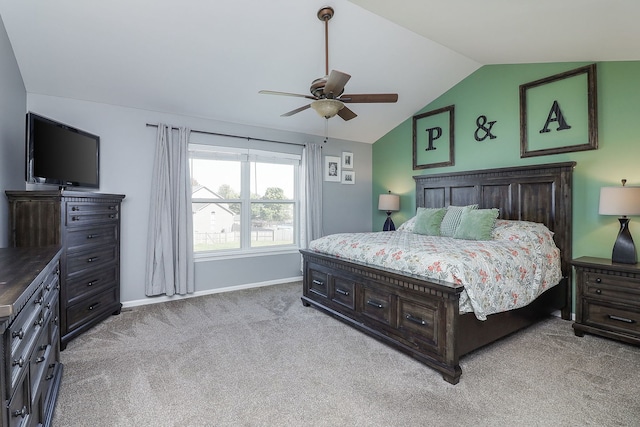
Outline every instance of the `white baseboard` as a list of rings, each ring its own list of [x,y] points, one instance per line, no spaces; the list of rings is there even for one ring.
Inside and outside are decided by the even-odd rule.
[[[289,278],[255,283],[230,286],[226,287],[194,292],[193,294],[184,295],[162,296],[150,297],[143,299],[123,302],[123,309],[152,304],[161,303],[183,299],[197,297],[201,296],[234,291],[261,287],[293,282],[302,281],[303,277],[301,276]]]

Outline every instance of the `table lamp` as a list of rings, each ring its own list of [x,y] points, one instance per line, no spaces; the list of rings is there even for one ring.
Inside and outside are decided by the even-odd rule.
[[[391,194],[390,190],[387,194],[379,194],[379,200],[378,209],[381,210],[386,211],[387,215],[386,220],[384,224],[383,231],[395,231],[395,226],[390,216],[393,211],[398,211],[400,204],[400,199],[398,195]]]
[[[633,264],[637,264],[637,256],[636,249],[629,228],[629,220],[628,215],[640,215],[640,187],[626,186],[626,179],[622,179],[622,186],[616,187],[602,187],[600,193],[599,214],[604,215],[619,215],[620,229],[612,251],[612,262],[616,263]]]

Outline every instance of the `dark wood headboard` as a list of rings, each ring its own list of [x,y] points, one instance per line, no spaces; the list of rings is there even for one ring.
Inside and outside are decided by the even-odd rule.
[[[576,164],[575,162],[560,163],[470,171],[418,176],[413,177],[416,183],[416,207],[445,207],[451,205],[460,206],[477,203],[480,208],[499,208],[501,219],[532,221],[545,224],[554,234],[554,239],[561,253],[561,265],[563,273],[571,289],[572,227],[572,172]]]

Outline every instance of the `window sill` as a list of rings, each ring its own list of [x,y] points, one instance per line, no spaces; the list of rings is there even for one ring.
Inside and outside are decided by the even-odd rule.
[[[216,261],[228,259],[251,258],[265,256],[273,256],[293,254],[299,254],[299,248],[295,246],[288,246],[284,247],[281,247],[277,249],[259,250],[253,250],[249,251],[245,250],[229,251],[214,253],[194,253],[194,262],[199,262]]]

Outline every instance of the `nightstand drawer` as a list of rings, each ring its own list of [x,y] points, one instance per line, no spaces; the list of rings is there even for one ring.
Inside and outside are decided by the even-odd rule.
[[[640,311],[636,311],[632,309],[614,305],[609,305],[604,303],[589,301],[585,302],[585,323],[592,325],[606,327],[609,329],[632,333],[636,335],[640,336]]]
[[[640,279],[625,277],[593,272],[584,272],[585,279],[584,286],[584,296],[595,298],[608,298],[617,299],[628,303],[634,300],[640,307]]]

